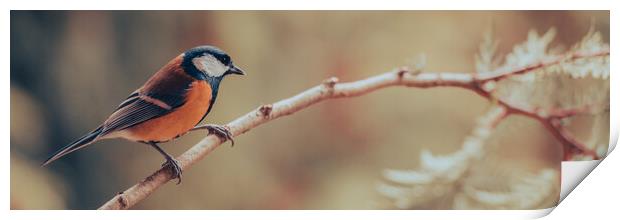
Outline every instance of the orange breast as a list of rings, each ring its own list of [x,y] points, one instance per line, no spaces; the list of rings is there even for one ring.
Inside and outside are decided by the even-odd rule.
[[[125,130],[127,132],[124,136],[135,141],[150,141],[163,142],[168,141],[186,133],[197,124],[208,110],[211,98],[211,89],[207,82],[199,80],[192,83],[188,91],[185,103],[180,107],[176,108],[172,112],[165,115],[142,123]]]

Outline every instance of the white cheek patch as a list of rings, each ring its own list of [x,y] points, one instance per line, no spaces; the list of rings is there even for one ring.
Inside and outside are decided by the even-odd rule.
[[[208,54],[203,56],[202,56],[192,59],[192,61],[195,67],[209,76],[214,77],[218,77],[223,75],[227,72],[229,68],[213,56]]]

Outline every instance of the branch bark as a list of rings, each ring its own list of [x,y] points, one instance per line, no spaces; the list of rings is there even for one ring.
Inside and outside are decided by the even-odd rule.
[[[553,65],[568,59],[575,59],[598,56],[609,54],[609,50],[592,53],[558,57],[553,60],[549,60],[536,65],[526,67],[502,73],[479,74],[475,73],[422,73],[403,68],[382,74],[358,81],[345,83],[339,83],[337,78],[333,77],[324,81],[321,85],[316,86],[291,97],[272,104],[264,105],[227,124],[233,136],[238,136],[264,123],[299,111],[319,102],[329,99],[354,97],[359,96],[390,86],[401,86],[421,88],[439,87],[441,86],[465,88],[473,91],[480,95],[489,99],[493,99],[489,92],[482,87],[486,82],[495,81],[513,74],[519,74],[549,65]],[[127,209],[135,205],[153,193],[161,186],[171,180],[172,173],[169,169],[161,168],[138,183],[124,191],[119,193],[98,209]],[[223,141],[214,135],[209,135],[177,158],[182,169],[186,170],[217,148]],[[548,115],[542,116],[533,110],[519,109],[501,101],[498,103],[507,110],[507,114],[513,113],[522,114],[536,119],[542,122],[547,121],[548,117],[559,117],[555,115]]]
[[[575,155],[585,155],[590,157],[593,159],[599,159],[596,151],[589,148],[583,143],[576,138],[567,128],[562,125],[560,118],[551,118],[545,122],[545,126],[550,127],[551,134],[555,136],[563,145],[564,149],[564,160],[567,161],[572,160]]]

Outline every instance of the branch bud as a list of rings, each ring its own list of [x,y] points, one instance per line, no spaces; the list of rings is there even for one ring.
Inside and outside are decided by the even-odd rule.
[[[263,105],[259,108],[259,112],[263,115],[261,116],[268,117],[271,112],[273,108],[274,107],[270,104],[266,104],[268,105]]]
[[[333,87],[338,83],[339,79],[336,77],[331,77],[327,79],[322,82],[322,84],[326,86],[327,88],[331,89],[335,88]]]
[[[401,77],[402,79],[405,74],[410,72],[408,67],[402,67],[398,69],[397,72],[396,72],[399,79],[400,79]]]

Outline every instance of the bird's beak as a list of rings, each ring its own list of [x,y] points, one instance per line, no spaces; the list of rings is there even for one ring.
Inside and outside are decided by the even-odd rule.
[[[228,71],[228,73],[240,75],[246,75],[243,70],[238,67],[234,65],[232,65]]]

